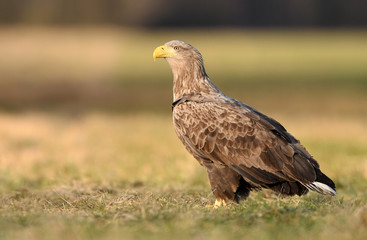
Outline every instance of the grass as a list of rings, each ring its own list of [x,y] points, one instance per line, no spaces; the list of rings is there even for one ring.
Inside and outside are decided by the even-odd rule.
[[[0,111],[0,239],[7,239],[201,239],[367,239],[367,107],[367,67],[367,34],[362,31],[248,31],[232,30],[138,31],[109,28],[84,29],[70,28],[51,29],[46,28],[3,27],[0,36]],[[171,76],[166,62],[152,62],[151,52],[157,46],[175,37],[193,43],[204,55],[207,69],[212,79],[227,94],[242,100],[278,120],[303,143],[319,162],[323,171],[336,182],[338,195],[332,198],[311,193],[302,197],[281,197],[269,191],[253,192],[247,200],[239,205],[232,204],[217,210],[205,207],[214,203],[205,171],[186,151],[174,134],[170,113],[171,91]]]
[[[289,130],[302,139],[305,145],[316,157],[324,170],[337,184],[338,196],[331,198],[312,193],[303,197],[280,197],[268,191],[253,192],[248,200],[238,205],[231,205],[218,210],[204,207],[214,202],[205,172],[185,151],[174,135],[169,115],[141,113],[132,114],[90,113],[77,116],[61,114],[51,114],[40,112],[2,113],[0,117],[0,133],[2,137],[1,158],[0,236],[5,239],[118,239],[122,236],[127,239],[167,239],[171,238],[186,239],[254,237],[262,239],[320,238],[351,239],[363,239],[367,236],[366,209],[367,193],[363,190],[367,188],[366,139],[362,132],[367,132],[365,123],[356,121],[344,124],[344,119],[334,119],[330,124],[326,119],[312,118],[287,117]],[[344,131],[334,131],[335,126],[344,125]],[[313,128],[309,123],[317,121],[320,125]],[[286,116],[279,115],[280,120]]]
[[[72,189],[58,189],[51,192],[38,192],[34,193],[24,192],[14,194],[4,203],[11,203],[12,216],[6,216],[6,221],[1,221],[3,229],[7,229],[4,236],[11,238],[43,239],[45,235],[50,239],[60,239],[66,237],[70,239],[118,239],[122,237],[129,239],[142,239],[146,238],[157,239],[167,239],[172,238],[183,239],[192,238],[196,239],[211,238],[215,239],[244,237],[262,239],[287,239],[296,237],[301,239],[331,237],[338,239],[363,239],[366,235],[366,230],[362,220],[366,213],[361,200],[345,200],[341,198],[330,199],[316,195],[300,198],[283,199],[270,195],[256,193],[245,203],[215,210],[202,207],[210,201],[205,190],[195,189],[195,193],[187,194],[185,190],[175,188],[146,190],[145,187],[120,191],[112,189],[98,187],[89,189],[84,187],[77,186]],[[34,211],[24,214],[30,207]]]

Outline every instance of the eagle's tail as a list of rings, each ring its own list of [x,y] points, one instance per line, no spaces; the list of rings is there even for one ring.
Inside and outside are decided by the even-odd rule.
[[[306,188],[313,191],[317,192],[321,194],[335,196],[337,192],[332,188],[325,184],[320,182],[313,182],[313,183],[305,185]]]
[[[317,176],[316,181],[310,184],[304,184],[305,187],[310,190],[326,195],[330,195],[335,196],[336,194],[335,185],[333,181],[320,171],[318,169],[317,174]]]

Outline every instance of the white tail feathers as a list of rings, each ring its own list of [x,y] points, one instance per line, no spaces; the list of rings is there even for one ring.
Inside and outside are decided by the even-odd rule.
[[[320,193],[320,194],[329,195],[335,196],[337,193],[336,191],[327,185],[323,183],[319,182],[312,182],[314,183],[304,185],[307,189]]]

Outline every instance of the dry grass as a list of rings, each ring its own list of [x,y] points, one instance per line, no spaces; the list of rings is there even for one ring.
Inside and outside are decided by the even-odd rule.
[[[1,188],[3,192],[14,188],[34,185],[38,187],[69,183],[75,181],[102,183],[119,183],[139,181],[157,184],[163,184],[169,182],[190,183],[198,181],[206,185],[206,177],[200,176],[205,173],[187,154],[174,135],[170,117],[166,115],[146,114],[115,114],[89,113],[76,116],[64,114],[50,114],[39,112],[27,112],[29,113],[9,114],[3,112],[0,116],[0,135],[2,136],[0,148],[0,170],[3,174]],[[311,147],[316,157],[332,177],[346,177],[356,174],[366,174],[366,150],[367,140],[366,136],[367,128],[364,119],[334,119],[315,117],[291,117],[278,114],[277,119],[284,123],[291,132],[300,137],[305,145]],[[340,128],[344,131],[334,131]]]
[[[43,185],[66,184],[75,181],[104,183],[102,182],[117,183],[140,181],[149,182],[190,181],[196,173],[191,162],[185,154],[183,149],[178,147],[178,141],[174,138],[172,128],[167,117],[144,115],[139,117],[132,115],[120,115],[90,114],[75,117],[62,115],[51,115],[39,113],[27,113],[29,114],[13,115],[2,114],[0,120],[2,141],[1,150],[1,172],[5,173],[3,183],[8,182],[9,186],[18,185]],[[172,161],[170,165],[162,167],[161,163]],[[178,149],[175,151],[166,151],[169,149]],[[8,185],[2,184],[3,190]]]

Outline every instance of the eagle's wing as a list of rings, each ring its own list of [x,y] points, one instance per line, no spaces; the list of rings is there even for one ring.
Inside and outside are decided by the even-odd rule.
[[[176,133],[189,151],[194,156],[204,162],[211,162],[218,165],[226,165],[238,173],[253,186],[258,187],[272,186],[284,181],[295,182],[300,182],[306,186],[314,182],[317,177],[319,167],[317,163],[300,143],[291,135],[276,121],[239,102],[231,101],[206,101],[202,102],[194,101],[188,101],[176,106],[173,113],[174,122]]]

